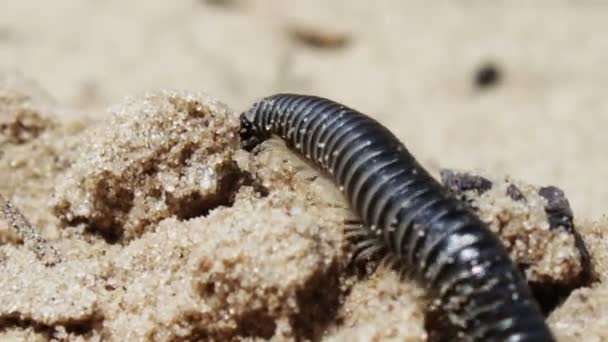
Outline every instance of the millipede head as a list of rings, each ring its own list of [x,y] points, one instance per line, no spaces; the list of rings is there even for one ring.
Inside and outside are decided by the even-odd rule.
[[[248,112],[243,112],[240,117],[240,128],[241,148],[245,150],[250,151],[255,147],[263,141],[259,136],[260,133],[253,122],[249,118]]]

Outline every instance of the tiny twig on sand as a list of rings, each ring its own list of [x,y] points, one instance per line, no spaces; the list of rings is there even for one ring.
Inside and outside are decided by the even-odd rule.
[[[43,262],[47,266],[53,266],[61,261],[58,251],[41,236],[38,230],[34,228],[18,209],[14,207],[12,203],[7,200],[0,194],[0,219],[4,219],[8,224],[14,228],[22,239],[25,246],[31,249],[36,254],[37,258]]]

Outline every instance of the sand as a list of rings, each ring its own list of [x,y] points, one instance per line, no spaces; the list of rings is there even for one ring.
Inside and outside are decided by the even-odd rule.
[[[324,95],[363,110],[389,126],[436,176],[468,203],[502,240],[527,277],[559,341],[599,341],[606,340],[608,256],[607,220],[603,218],[608,191],[600,181],[608,168],[603,156],[606,141],[603,88],[607,75],[598,65],[607,57],[601,47],[605,7],[597,2],[502,2],[492,5],[463,1],[428,4],[418,1],[306,1],[276,1],[88,2],[61,0],[50,4],[28,1],[1,4],[0,12],[11,13],[0,22],[0,130],[0,339],[5,340],[155,340],[201,340],[426,341],[449,340],[456,334],[420,288],[384,265],[352,263],[350,245],[344,236],[344,220],[352,216],[333,182],[275,140],[268,141],[252,153],[239,150],[237,114],[258,97],[282,90]],[[474,72],[481,65],[496,65],[500,74],[495,85],[476,87]]]

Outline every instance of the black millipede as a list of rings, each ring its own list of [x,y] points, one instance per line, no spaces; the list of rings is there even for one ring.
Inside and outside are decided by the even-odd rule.
[[[291,94],[278,94],[261,99],[240,116],[242,148],[250,150],[273,135],[279,135],[288,146],[302,154],[331,176],[345,195],[352,209],[361,219],[370,247],[379,243],[403,265],[440,305],[454,325],[458,326],[464,339],[474,341],[555,341],[523,276],[512,261],[498,237],[463,203],[454,197],[423,168],[406,148],[388,129],[372,118],[346,106],[320,97]]]

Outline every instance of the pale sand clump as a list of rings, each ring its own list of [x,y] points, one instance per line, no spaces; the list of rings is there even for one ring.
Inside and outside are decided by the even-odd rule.
[[[427,341],[427,333],[424,328],[425,313],[425,306],[424,291],[410,282],[400,280],[395,272],[381,268],[369,279],[354,285],[339,313],[339,319],[343,320],[341,325],[334,331],[329,331],[327,341]]]
[[[97,295],[94,289],[96,285],[95,275],[98,271],[99,264],[95,261],[77,260],[65,261],[54,267],[46,267],[36,259],[35,255],[27,250],[5,245],[0,250],[1,256],[0,271],[3,275],[0,279],[0,286],[3,290],[0,294],[0,317],[5,319],[10,318],[25,322],[32,321],[44,326],[65,325],[71,325],[85,321],[94,320],[97,313]]]
[[[350,254],[343,233],[343,220],[351,215],[345,200],[330,179],[273,139],[263,144],[253,154],[238,150],[238,122],[236,112],[203,94],[160,92],[132,99],[117,107],[106,122],[72,125],[49,116],[55,123],[24,142],[7,142],[0,163],[0,190],[42,234],[37,244],[53,246],[60,257],[59,263],[46,265],[25,242],[28,233],[17,234],[6,220],[0,219],[0,225],[7,233],[0,248],[0,340],[158,340],[333,340],[400,340],[423,341],[433,333],[433,321],[427,322],[428,303],[419,287],[383,268],[360,281],[347,266]],[[548,228],[543,199],[532,196],[537,189],[518,183],[528,202],[506,200],[502,182],[495,182],[494,188],[472,200],[474,205],[513,248],[516,256],[530,263],[531,276],[541,282],[575,274],[578,266],[569,263],[575,254],[568,236]],[[592,255],[592,264],[600,280],[606,278],[606,222],[580,227]],[[559,312],[585,304],[579,295],[571,297],[552,317],[552,325],[562,337],[584,330],[589,321],[569,319]],[[600,306],[594,306],[593,316],[601,316]],[[49,201],[55,188],[56,195],[50,208]],[[599,287],[576,292],[599,291]]]
[[[603,283],[589,288],[582,288],[574,291],[568,299],[558,308],[552,313],[548,320],[549,325],[555,334],[559,341],[569,342],[580,341],[596,342],[605,341],[608,330],[607,310],[608,306],[608,284]]]
[[[595,277],[599,282],[588,288],[577,289],[572,294],[561,306],[550,315],[548,322],[560,341],[585,341],[594,342],[605,341],[608,328],[607,310],[608,306],[608,263],[608,219],[604,218],[598,222],[589,222],[582,220],[577,224],[591,255],[591,262]]]
[[[320,217],[296,196],[283,192],[252,202],[252,188],[243,188],[233,207],[214,210],[208,217],[202,217],[183,222],[172,219],[163,220],[153,233],[147,233],[118,253],[104,274],[109,301],[104,306],[105,319],[104,328],[112,339],[119,340],[170,340],[178,338],[212,338],[220,340],[246,336],[269,338],[275,335],[293,339],[297,336],[311,337],[316,325],[328,324],[338,303],[340,267],[344,259],[339,243],[339,234],[321,234],[331,230],[336,220]]]
[[[86,132],[76,152],[79,156],[66,174],[58,180],[53,206],[55,212],[65,226],[84,221],[89,228],[109,238],[129,240],[141,235],[147,226],[173,215],[183,218],[199,216],[215,206],[229,201],[237,179],[235,164],[230,156],[238,147],[237,116],[224,105],[206,96],[174,92],[162,92],[130,100],[113,110],[114,115],[105,122]]]
[[[308,201],[316,205],[341,212],[344,217],[351,216],[345,198],[330,178],[323,174],[309,162],[287,148],[283,142],[277,139],[270,139],[262,144],[255,152],[257,156],[245,164],[242,157],[238,159],[243,168],[249,168],[256,176],[260,184],[269,189],[282,190],[297,193]]]

